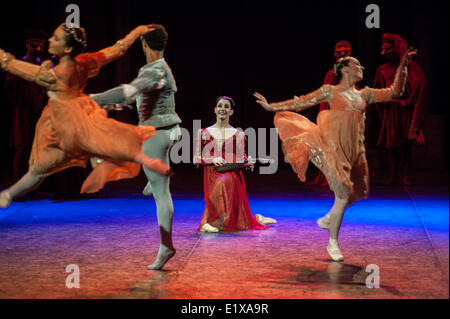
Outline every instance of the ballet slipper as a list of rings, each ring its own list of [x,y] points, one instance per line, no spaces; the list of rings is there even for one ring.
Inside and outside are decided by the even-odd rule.
[[[278,223],[277,222],[275,219],[267,217],[265,217],[260,214],[256,214],[255,217],[256,219],[259,223],[265,225]]]
[[[344,258],[339,248],[337,240],[330,239],[330,240],[327,246],[327,251],[329,255],[332,259],[333,261],[337,261],[341,262],[344,261]]]
[[[170,250],[166,247],[162,247],[159,251],[156,259],[155,262],[147,267],[148,270],[159,270],[175,255],[176,251],[174,250]]]
[[[10,204],[12,200],[12,198],[10,194],[7,190],[5,190],[0,193],[0,207],[3,208],[7,208]]]
[[[219,229],[210,225],[211,224],[206,223],[201,227],[200,231],[203,232],[208,232],[215,233],[219,232]]]

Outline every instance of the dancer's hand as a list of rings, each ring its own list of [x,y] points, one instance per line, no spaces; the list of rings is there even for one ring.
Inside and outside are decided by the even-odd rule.
[[[274,109],[267,101],[265,97],[260,94],[256,92],[252,95],[257,99],[256,102],[256,103],[260,104],[265,110],[270,111],[274,111]]]
[[[221,166],[227,163],[225,161],[222,157],[217,157],[213,159],[212,162],[215,166]]]
[[[0,64],[2,69],[6,68],[6,65],[9,60],[14,59],[14,56],[9,53],[5,52],[4,50],[0,48]]]
[[[145,34],[154,30],[156,30],[155,29],[152,24],[148,24],[150,25],[142,25],[135,28],[134,31],[138,33],[139,37],[145,35]]]
[[[403,55],[400,64],[402,68],[406,68],[415,55],[417,55],[417,49],[415,49],[412,47],[410,47]]]

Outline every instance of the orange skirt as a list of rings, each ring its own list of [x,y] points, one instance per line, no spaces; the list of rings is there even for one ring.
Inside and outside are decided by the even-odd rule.
[[[107,117],[107,112],[101,108],[87,95],[72,99],[50,99],[37,123],[29,162],[29,166],[32,173],[38,176],[44,177],[73,166],[85,167],[89,157],[98,157],[105,161],[96,167],[87,178],[81,188],[81,193],[90,193],[98,191],[107,182],[136,176],[140,170],[140,164],[134,162],[136,157],[141,151],[143,141],[156,135],[156,129],[152,126],[137,126],[123,123]]]
[[[342,111],[324,110],[319,113],[318,120],[318,125],[310,121],[305,117],[297,113],[286,111],[276,113],[274,119],[274,125],[278,130],[286,163],[290,163],[300,180],[304,182],[309,160],[322,171],[328,181],[330,188],[339,197],[343,198],[348,197],[351,193],[358,194],[358,198],[366,197],[368,190],[368,173],[364,145],[364,115],[356,111]]]

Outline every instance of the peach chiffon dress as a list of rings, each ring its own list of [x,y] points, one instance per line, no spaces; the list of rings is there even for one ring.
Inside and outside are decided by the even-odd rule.
[[[312,93],[293,99],[298,111],[314,105],[326,102],[330,104],[330,109],[321,111],[317,118],[317,124],[310,121],[305,117],[297,113],[288,111],[280,111],[275,114],[274,124],[278,131],[286,161],[289,162],[301,181],[305,181],[305,175],[309,160],[322,171],[329,183],[330,187],[338,197],[343,198],[353,195],[357,199],[366,198],[369,190],[369,176],[364,144],[365,112],[367,105],[377,102],[391,101],[393,92],[391,88],[383,89],[373,89],[367,87],[361,90],[355,90],[349,94],[338,93],[336,87],[327,84]]]
[[[79,166],[86,167],[87,162],[90,157],[97,157],[103,160],[90,174],[82,185],[81,193],[90,193],[95,192],[102,188],[106,182],[133,177],[139,173],[141,164],[135,162],[137,155],[141,153],[142,143],[156,134],[156,129],[152,126],[137,126],[123,123],[107,117],[107,112],[98,105],[88,96],[82,93],[88,79],[96,76],[103,65],[119,57],[122,53],[114,46],[95,53],[85,53],[77,56],[73,67],[64,69],[59,65],[52,69],[51,63],[44,63],[39,67],[16,60],[12,60],[8,65],[8,71],[35,82],[47,88],[49,99],[36,125],[35,136],[29,161],[29,169],[35,175],[44,177],[73,166]],[[168,168],[164,163],[155,160],[153,168],[157,171],[163,171]]]

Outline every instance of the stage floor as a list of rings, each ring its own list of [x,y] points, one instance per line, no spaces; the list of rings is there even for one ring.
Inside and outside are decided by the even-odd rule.
[[[277,176],[278,184],[270,181],[276,177],[262,176],[250,178],[247,184],[250,206],[253,212],[277,219],[278,223],[267,230],[212,234],[196,232],[204,206],[201,189],[201,171],[192,171],[190,177],[182,174],[174,178],[173,193],[175,211],[173,227],[177,253],[166,265],[163,271],[150,271],[145,268],[154,261],[159,245],[155,204],[152,198],[141,196],[137,190],[146,185],[141,175],[132,185],[118,184],[105,190],[105,194],[116,196],[112,198],[80,200],[56,200],[48,199],[13,202],[9,208],[0,211],[0,298],[87,298],[246,299],[361,298],[449,298],[449,214],[448,185],[428,185],[405,187],[372,186],[369,199],[358,202],[348,209],[341,229],[340,246],[346,260],[342,263],[331,262],[326,251],[328,232],[316,226],[316,219],[325,214],[332,205],[333,198],[328,189],[302,187],[291,172]],[[77,264],[80,270],[80,288],[66,288],[66,265]],[[368,265],[376,265],[379,270],[380,288],[367,288],[366,281],[371,272]],[[195,180],[192,187],[186,187],[186,183]]]

